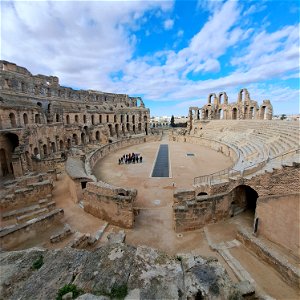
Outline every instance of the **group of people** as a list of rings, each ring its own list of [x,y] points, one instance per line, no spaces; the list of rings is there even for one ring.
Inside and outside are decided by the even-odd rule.
[[[136,153],[128,153],[130,154],[125,154],[120,158],[119,159],[119,165],[125,163],[125,164],[136,163],[142,163],[143,159],[143,157]]]

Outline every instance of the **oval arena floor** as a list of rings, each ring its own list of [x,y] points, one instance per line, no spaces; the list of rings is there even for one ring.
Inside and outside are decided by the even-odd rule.
[[[129,188],[136,188],[138,192],[137,198],[135,204],[135,208],[139,208],[139,213],[135,218],[135,227],[131,230],[126,230],[126,243],[134,245],[145,245],[157,248],[172,254],[182,251],[190,251],[197,248],[200,252],[210,254],[209,248],[203,237],[203,230],[199,230],[192,232],[187,232],[179,235],[174,232],[172,216],[173,192],[177,188],[187,189],[192,187],[194,176],[209,174],[231,166],[233,162],[227,157],[220,153],[209,148],[193,144],[183,143],[169,142],[166,134],[160,142],[152,142],[121,149],[107,156],[96,164],[93,171],[94,175],[100,180],[117,186]],[[151,177],[152,171],[155,164],[157,153],[161,144],[168,144],[169,148],[169,162],[170,170],[169,177]],[[132,152],[141,154],[143,158],[143,163],[127,164],[118,165],[118,159],[125,154],[133,153]]]

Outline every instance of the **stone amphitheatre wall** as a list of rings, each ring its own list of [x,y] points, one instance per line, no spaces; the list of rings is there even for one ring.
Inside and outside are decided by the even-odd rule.
[[[59,85],[58,77],[39,75],[33,75],[26,69],[5,61],[0,61],[0,140],[1,144],[0,151],[0,177],[11,175],[16,177],[21,176],[31,171],[38,171],[55,167],[55,161],[61,166],[61,158],[67,156],[71,148],[77,148],[84,149],[91,145],[103,145],[118,139],[130,137],[138,134],[148,136],[149,132],[149,109],[145,108],[143,101],[140,97],[130,97],[124,94],[117,94],[88,90],[76,90]]]
[[[242,196],[243,190],[239,187],[249,187],[255,191],[258,195],[256,205],[255,218],[259,218],[259,222],[257,234],[262,235],[275,242],[293,251],[299,251],[300,247],[299,236],[300,227],[299,208],[300,177],[299,164],[295,164],[293,167],[287,166],[253,177],[250,179],[242,178],[235,180],[233,179],[226,183],[222,183],[213,185],[205,185],[196,187],[192,190],[184,191],[175,191],[174,196],[173,214],[174,220],[174,228],[176,232],[192,230],[201,228],[207,224],[230,218],[233,213],[233,203],[238,204],[241,209],[245,209],[246,204]]]
[[[246,88],[240,90],[238,94],[237,101],[232,103],[228,103],[228,97],[226,92],[220,92],[217,96],[214,92],[208,95],[207,103],[202,108],[196,107],[189,107],[189,116],[188,127],[192,125],[193,121],[200,120],[218,120],[222,119],[231,120],[258,119],[256,120],[271,120],[273,113],[273,108],[270,100],[264,100],[260,106],[257,101],[251,99],[250,94]]]
[[[84,210],[89,213],[101,219],[103,219],[114,225],[126,228],[132,228],[134,224],[134,217],[133,204],[136,198],[137,190],[133,189],[126,189],[115,187],[106,183],[102,182],[88,182],[86,188],[83,193],[83,198]]]

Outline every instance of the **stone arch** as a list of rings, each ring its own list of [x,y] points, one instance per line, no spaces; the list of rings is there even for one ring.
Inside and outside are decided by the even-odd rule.
[[[213,99],[214,102],[216,98],[217,98],[215,93],[212,93],[208,95],[208,104],[212,104],[211,98],[214,97],[214,101]]]
[[[66,124],[70,124],[70,116],[68,115],[66,115]]]
[[[250,212],[253,216],[253,221],[254,219],[257,202],[257,200],[259,196],[256,190],[251,187],[247,185],[238,185],[230,191],[231,205],[231,216],[235,215],[238,211],[239,212],[246,210]]]
[[[113,135],[112,125],[110,124],[108,125],[109,129],[109,132],[110,136],[114,136]]]
[[[85,136],[86,136],[84,132],[82,132],[81,135],[81,144],[84,145],[85,143]]]
[[[72,139],[73,139],[73,143],[76,145],[78,145],[78,138],[77,134],[73,134]]]
[[[43,148],[43,153],[44,157],[48,155],[48,151],[47,146],[45,143],[42,148]]]
[[[238,117],[238,109],[235,107],[233,107],[232,110],[232,120],[236,120]]]
[[[221,105],[222,103],[222,95],[223,97],[223,104],[227,105],[228,103],[228,97],[226,93],[227,92],[220,92],[218,95],[218,104]]]
[[[97,130],[95,134],[95,138],[98,142],[100,139],[100,132],[98,131]]]
[[[64,144],[63,140],[60,140],[59,143],[59,147],[60,151],[64,150]]]
[[[218,119],[222,120],[223,118],[224,120],[224,112],[222,108],[221,107],[218,111]]]
[[[240,90],[238,96],[238,103],[240,103],[244,101],[245,102],[249,102],[250,100],[250,95],[247,89],[245,88],[244,88]]]
[[[119,124],[115,124],[115,132],[118,137],[119,135]]]
[[[16,118],[14,113],[10,113],[9,116],[11,128],[16,128],[17,127]]]
[[[24,125],[27,125],[28,123],[28,116],[25,112],[23,115],[23,119]]]
[[[36,124],[40,124],[41,122],[40,114],[35,114],[35,122]]]
[[[55,142],[51,142],[51,152],[54,153],[56,152],[56,146]]]

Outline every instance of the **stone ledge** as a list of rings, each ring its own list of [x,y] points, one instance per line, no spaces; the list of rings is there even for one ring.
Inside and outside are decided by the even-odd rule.
[[[300,269],[290,264],[287,260],[274,250],[269,247],[263,242],[254,236],[251,233],[244,229],[240,229],[237,234],[237,239],[242,242],[245,246],[253,251],[261,258],[275,269],[288,284],[294,287],[299,288],[300,276]]]

